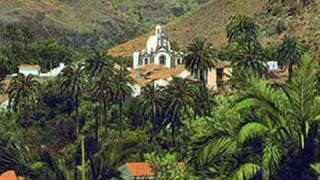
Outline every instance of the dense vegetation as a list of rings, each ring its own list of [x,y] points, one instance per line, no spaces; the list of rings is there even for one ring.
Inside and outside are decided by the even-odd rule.
[[[86,47],[109,48],[115,45],[126,41],[145,33],[150,30],[151,25],[158,24],[165,24],[190,11],[201,4],[205,3],[208,0],[163,0],[159,1],[145,0],[75,0],[10,0],[2,0],[0,3],[0,31],[9,24],[13,24],[24,25],[30,27],[36,31],[36,39],[41,39],[52,38],[57,39],[65,45],[73,47]]]
[[[35,77],[20,74],[12,79],[8,89],[0,91],[9,95],[9,109],[0,112],[0,172],[13,168],[20,175],[30,179],[108,179],[120,177],[118,167],[129,161],[145,161],[151,163],[157,171],[156,178],[161,179],[233,179],[237,180],[252,179],[316,179],[320,168],[318,123],[319,119],[319,66],[309,50],[299,38],[286,36],[280,44],[263,46],[258,36],[259,27],[252,18],[244,16],[234,16],[226,27],[228,45],[221,49],[215,49],[204,39],[195,39],[188,47],[185,59],[186,67],[193,72],[205,72],[213,67],[217,59],[231,61],[233,73],[229,83],[232,88],[220,93],[214,93],[207,89],[202,78],[198,81],[190,81],[174,77],[167,87],[160,88],[151,83],[144,88],[142,94],[136,98],[130,97],[132,80],[124,67],[114,68],[115,60],[100,52],[92,52],[86,55],[81,55],[55,44],[53,51],[47,42],[34,42],[24,46],[25,35],[18,39],[10,37],[2,53],[1,63],[8,66],[11,62],[15,62],[20,51],[31,56],[35,54],[32,47],[46,56],[39,56],[40,61],[35,61],[47,67],[50,61],[55,62],[56,54],[65,56],[69,65],[58,78],[41,82]],[[283,68],[289,69],[289,78],[285,84],[277,86],[270,85],[266,64],[267,60],[278,60]],[[184,168],[177,168],[175,162],[185,162]],[[19,63],[24,62],[26,56],[22,53]]]

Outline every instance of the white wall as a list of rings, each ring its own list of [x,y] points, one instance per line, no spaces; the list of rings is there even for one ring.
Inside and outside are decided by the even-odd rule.
[[[24,74],[26,76],[28,76],[30,74],[35,76],[39,76],[40,74],[40,68],[38,69],[29,69],[19,68],[19,73]]]
[[[133,69],[135,69],[139,67],[139,54],[141,53],[137,52],[134,52],[133,57]]]
[[[140,95],[141,93],[141,87],[137,84],[133,84],[135,85],[130,85],[132,89],[132,91],[133,91],[131,95],[132,97],[136,97]]]

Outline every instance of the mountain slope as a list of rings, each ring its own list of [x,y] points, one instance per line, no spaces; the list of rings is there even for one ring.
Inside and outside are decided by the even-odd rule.
[[[175,21],[166,25],[165,30],[171,40],[176,42],[181,49],[186,48],[191,41],[197,37],[205,37],[217,48],[223,47],[227,44],[226,37],[226,33],[225,28],[229,18],[234,15],[246,15],[251,17],[255,20],[259,27],[259,35],[261,42],[265,45],[276,45],[280,43],[284,37],[288,35],[298,37],[303,40],[313,55],[320,59],[320,0],[314,0],[305,6],[298,5],[289,0],[281,2],[273,2],[269,0],[212,0],[193,11],[179,18]],[[146,41],[150,34],[150,32],[142,36],[115,47],[109,50],[108,54],[115,57],[122,56],[127,57],[131,56],[134,51],[143,49]],[[302,1],[295,1],[296,3]]]
[[[28,26],[35,30],[37,35],[41,38],[57,38],[70,45],[77,47],[85,45],[94,46],[109,47],[119,43],[124,42],[148,31],[150,24],[159,23],[166,23],[184,14],[200,4],[206,2],[206,0],[163,0],[159,1],[145,0],[137,0],[133,1],[129,0],[0,0],[0,25],[4,26],[11,23],[23,24]]]
[[[168,35],[170,39],[178,43],[179,47],[184,48],[196,37],[206,37],[212,43],[214,47],[221,47],[226,44],[226,38],[225,27],[228,21],[231,16],[240,14],[242,15],[253,16],[256,14],[263,12],[266,0],[212,0],[193,11],[181,17],[176,21],[165,26],[164,30]],[[117,57],[118,56],[123,56],[127,57],[132,55],[133,51],[143,49],[146,41],[150,34],[151,33],[149,33],[137,38],[115,47],[108,51],[109,55]]]

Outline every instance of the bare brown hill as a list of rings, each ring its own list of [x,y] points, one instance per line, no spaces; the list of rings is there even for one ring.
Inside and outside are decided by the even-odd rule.
[[[226,43],[226,36],[225,27],[230,17],[236,15],[242,15],[253,16],[260,13],[264,11],[266,0],[212,0],[193,11],[183,16],[176,21],[168,24],[164,27],[165,31],[168,35],[171,40],[176,41],[180,48],[184,48],[196,37],[205,37],[212,43],[214,47],[223,47]],[[122,56],[123,57],[127,57],[131,56],[134,51],[143,49],[146,41],[149,36],[151,32],[142,36],[115,47],[108,51],[109,55],[116,57]]]

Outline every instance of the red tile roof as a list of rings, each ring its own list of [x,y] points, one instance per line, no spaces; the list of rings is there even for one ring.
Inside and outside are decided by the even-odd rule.
[[[15,173],[14,171],[7,171],[1,175],[0,176],[0,180],[18,180],[18,178]]]
[[[137,162],[135,163],[128,163],[126,164],[128,169],[128,170],[133,177],[146,177],[153,176],[154,174],[154,173],[151,166],[147,163],[141,162]]]
[[[143,162],[132,162],[130,163],[126,163],[125,167],[126,166],[131,176],[136,177],[151,177],[155,175],[154,171],[151,166],[150,164]],[[179,162],[176,164],[177,168],[184,168],[185,166],[186,165],[182,162]]]
[[[174,68],[168,68],[162,65],[150,64],[143,67],[135,69],[131,71],[130,75],[138,85],[142,86],[142,87],[149,83],[152,80],[165,80],[171,77],[179,75],[181,73],[186,70],[183,65],[179,65]]]

